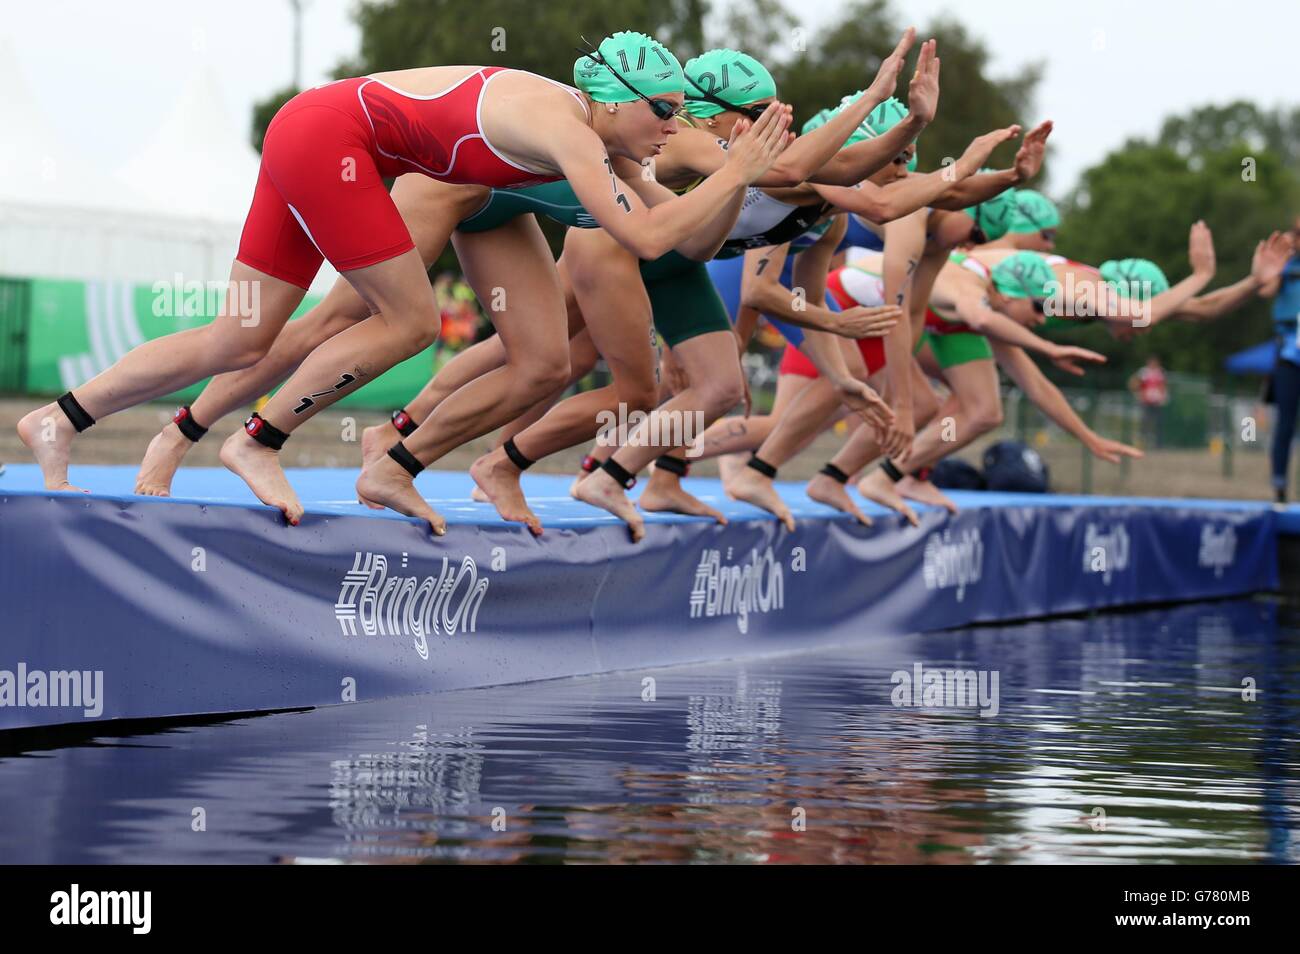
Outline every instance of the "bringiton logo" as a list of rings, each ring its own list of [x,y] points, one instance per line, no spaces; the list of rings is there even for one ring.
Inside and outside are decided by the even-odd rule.
[[[451,637],[462,631],[476,632],[477,615],[489,586],[489,578],[481,578],[473,558],[465,556],[458,569],[444,556],[437,576],[388,577],[388,559],[380,554],[356,552],[353,568],[344,575],[334,612],[344,636],[358,636],[358,621],[364,635],[412,635],[414,647],[422,660],[429,659],[428,636],[442,634]]]
[[[1088,573],[1102,573],[1104,584],[1109,585],[1115,572],[1122,572],[1128,568],[1130,560],[1130,539],[1124,524],[1117,525],[1108,532],[1104,532],[1097,524],[1089,523],[1085,527],[1083,559],[1083,572]]]
[[[749,613],[765,613],[783,608],[783,569],[769,548],[760,556],[757,550],[752,550],[746,563],[722,566],[720,550],[705,549],[698,564],[690,599],[690,618],[735,615],[739,632],[747,634]]]
[[[1200,547],[1198,555],[1198,567],[1209,569],[1213,569],[1216,578],[1221,578],[1226,568],[1232,566],[1235,561],[1237,542],[1237,537],[1232,526],[1228,525],[1217,531],[1212,525],[1206,524],[1202,529]]]
[[[926,589],[931,590],[955,588],[957,601],[963,601],[966,587],[971,584],[978,583],[982,576],[983,546],[979,530],[973,528],[965,531],[954,541],[949,530],[931,535],[924,549],[923,576]]]

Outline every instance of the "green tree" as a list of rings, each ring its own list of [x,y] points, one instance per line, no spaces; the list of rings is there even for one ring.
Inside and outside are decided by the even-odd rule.
[[[267,128],[277,111],[286,103],[300,92],[296,87],[288,86],[271,94],[254,104],[250,140],[254,148],[260,155]]]
[[[918,32],[918,40],[935,37],[942,62],[941,89],[938,116],[919,141],[919,166],[924,170],[939,168],[944,157],[958,157],[973,138],[1000,126],[1029,123],[1033,95],[1041,75],[1041,66],[1034,63],[1007,79],[993,79],[988,76],[989,53],[984,44],[953,19],[941,18]],[[825,29],[808,34],[806,48],[789,60],[772,67],[781,97],[793,104],[799,123],[823,108],[837,104],[841,98],[869,85],[881,61],[891,52],[905,25],[887,0],[857,0],[846,7],[840,18]],[[1001,168],[1011,164],[1018,142],[1002,145],[992,158],[990,163]],[[906,102],[906,90],[917,57],[914,51],[903,73],[897,95]]]
[[[429,65],[458,64],[507,65],[569,82],[582,35],[595,44],[606,34],[620,30],[637,30],[658,37],[684,61],[704,48],[703,24],[711,9],[708,0],[586,0],[571,2],[526,3],[521,0],[478,0],[470,5],[461,0],[392,0],[357,5],[354,15],[362,34],[358,54],[339,63],[332,74],[337,78]],[[259,150],[266,127],[276,110],[295,93],[281,90],[256,105],[252,140]]]
[[[1156,261],[1174,283],[1188,275],[1187,234],[1192,223],[1203,218],[1214,234],[1218,269],[1210,289],[1235,282],[1248,273],[1256,242],[1284,224],[1300,193],[1300,184],[1291,161],[1263,144],[1272,141],[1286,148],[1286,138],[1272,138],[1276,116],[1251,110],[1252,122],[1241,123],[1243,114],[1231,115],[1231,108],[1205,107],[1165,121],[1156,141],[1131,140],[1084,173],[1078,187],[1065,201],[1058,245],[1066,255],[1095,264],[1114,258],[1141,257]],[[1122,345],[1101,328],[1084,326],[1069,333],[1070,339],[1107,354],[1117,374],[1133,369],[1154,352],[1172,370],[1218,374],[1224,356],[1268,338],[1271,332],[1269,303],[1260,300],[1215,322],[1193,325],[1171,322]],[[1199,126],[1209,116],[1219,117],[1213,125]]]

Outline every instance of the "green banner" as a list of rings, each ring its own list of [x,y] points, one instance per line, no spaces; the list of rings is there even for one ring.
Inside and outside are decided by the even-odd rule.
[[[5,285],[25,286],[25,295],[14,291],[5,298],[12,307],[0,309],[1,325],[20,322],[8,313],[20,305],[26,310],[26,359],[22,381],[16,373],[0,386],[19,387],[31,394],[56,395],[75,388],[117,361],[128,351],[146,341],[206,324],[216,315],[226,283],[205,287],[196,283],[167,282],[152,286],[110,281],[90,282],[34,279],[29,281],[7,281]],[[387,409],[401,407],[426,384],[434,369],[434,351],[432,347],[402,363],[339,402],[339,406]],[[195,398],[207,380],[161,399],[182,404]],[[292,317],[297,318],[319,303],[321,297],[308,294]]]

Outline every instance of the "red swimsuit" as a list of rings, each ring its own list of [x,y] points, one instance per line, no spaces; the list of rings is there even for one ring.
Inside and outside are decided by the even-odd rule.
[[[810,378],[817,378],[821,375],[815,364],[797,347],[787,343],[778,370],[780,374],[792,374]],[[886,367],[886,355],[883,337],[857,339],[856,343],[863,358],[869,375]],[[861,304],[845,288],[841,279],[842,269],[834,269],[827,274],[826,291],[844,311]]]
[[[267,131],[255,194],[242,234],[237,259],[253,268],[307,289],[325,258],[340,271],[360,268],[393,258],[413,248],[413,241],[382,180],[413,172],[451,183],[511,188],[558,180],[515,164],[493,147],[479,125],[485,88],[505,67],[482,67],[440,94],[421,96],[401,92],[378,80],[364,77],[342,80],[304,91],[279,109]],[[580,100],[579,93],[556,83]]]

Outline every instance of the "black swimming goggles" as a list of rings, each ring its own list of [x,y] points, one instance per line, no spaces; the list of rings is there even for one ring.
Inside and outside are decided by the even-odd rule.
[[[698,102],[709,102],[720,107],[724,110],[740,114],[755,122],[759,120],[769,104],[755,105],[740,105],[730,103],[705,90],[688,75],[685,75],[686,80],[702,95],[687,95],[685,99]]]
[[[615,78],[638,98],[648,103],[655,116],[661,120],[668,120],[680,114],[684,108],[662,99],[648,97],[634,87],[612,67],[598,49],[592,48],[589,42],[582,36],[581,41],[588,46],[587,50],[575,47],[576,52],[589,58],[605,67]]]

